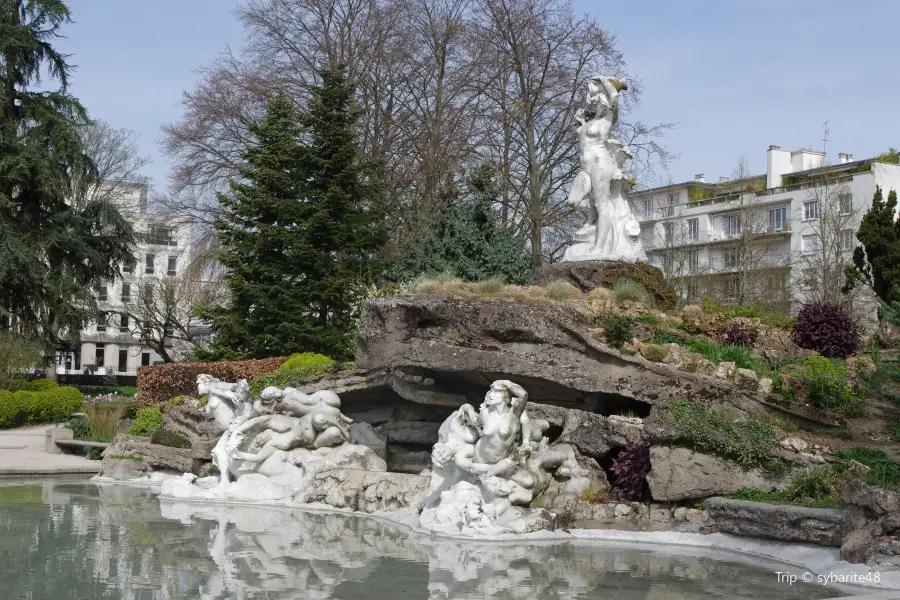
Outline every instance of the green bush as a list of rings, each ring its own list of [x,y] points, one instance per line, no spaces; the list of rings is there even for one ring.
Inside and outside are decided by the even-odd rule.
[[[653,344],[648,344],[645,349],[643,354],[646,359],[655,362],[661,362],[667,358],[669,354],[669,350],[666,346]]]
[[[185,436],[175,431],[162,427],[160,427],[154,431],[150,437],[151,443],[174,448],[190,448],[192,444],[190,440]]]
[[[741,368],[750,369],[756,371],[760,369],[760,363],[749,348],[743,346],[733,345],[721,346],[718,353],[719,362],[734,362],[737,368]]]
[[[646,315],[641,315],[635,318],[635,322],[641,322],[656,328],[660,328],[664,327],[665,323],[661,318],[656,315],[652,314],[644,314]]]
[[[0,428],[7,428],[31,423],[62,422],[72,414],[81,410],[83,402],[83,396],[77,389],[70,387],[55,387],[42,391],[28,391],[24,390],[9,392],[4,390],[0,391]]]
[[[9,381],[7,388],[10,391],[45,391],[58,388],[58,384],[54,381],[49,379],[39,379],[29,380],[18,379]]]
[[[634,321],[630,318],[618,315],[611,314],[604,317],[601,324],[607,342],[616,347],[620,347],[632,339],[633,335]]]
[[[167,401],[168,406],[175,407],[184,404],[185,400],[185,395],[180,395],[171,398]]]
[[[147,437],[151,435],[162,423],[162,414],[159,406],[151,406],[138,409],[132,426],[128,431],[128,435]]]
[[[80,415],[80,416],[70,418],[69,420],[65,422],[64,427],[73,430],[73,439],[78,440],[90,440],[90,427],[85,416]]]
[[[836,364],[822,356],[816,355],[807,358],[804,362],[804,373],[807,391],[807,399],[810,404],[821,409],[852,416],[859,414],[861,407],[860,402],[848,384],[847,370],[845,366]]]
[[[310,352],[292,354],[289,359],[279,367],[278,371],[281,372],[308,370],[312,374],[322,373],[328,370],[335,365],[335,360],[321,354]]]
[[[700,451],[722,455],[733,460],[746,468],[774,466],[775,461],[770,452],[778,439],[778,431],[770,425],[755,420],[745,421],[736,421],[728,411],[716,411],[682,398],[672,398],[668,402],[670,421],[678,432],[680,439]]]
[[[613,296],[616,302],[620,303],[628,301],[641,303],[647,306],[652,306],[653,302],[651,297],[646,288],[640,283],[628,278],[621,278],[616,281],[613,287]]]
[[[566,300],[581,297],[581,291],[576,287],[570,283],[562,279],[558,279],[549,282],[541,286],[544,297],[554,300]]]
[[[900,462],[891,460],[885,452],[864,446],[858,446],[839,451],[835,455],[845,460],[854,460],[871,468],[864,478],[867,483],[889,489],[895,489],[900,487]]]
[[[343,368],[348,364],[339,363],[324,355],[313,353],[301,353],[292,355],[276,372],[266,374],[254,379],[250,383],[249,393],[250,397],[258,397],[264,388],[271,386],[284,387],[293,385],[310,377]]]
[[[841,481],[839,475],[831,467],[823,466],[817,466],[799,470],[793,474],[789,485],[784,492],[786,497],[794,502],[806,499],[820,499],[840,496]]]
[[[657,334],[651,341],[656,344],[664,344],[675,343],[680,345],[685,342],[676,334],[669,331],[668,331]]]

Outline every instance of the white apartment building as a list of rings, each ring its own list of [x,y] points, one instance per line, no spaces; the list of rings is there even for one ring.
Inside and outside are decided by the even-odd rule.
[[[149,366],[162,359],[157,353],[144,345],[133,333],[134,329],[128,319],[111,311],[122,310],[140,294],[141,287],[161,278],[177,275],[188,260],[193,229],[190,223],[177,223],[147,212],[147,184],[117,184],[113,195],[123,214],[130,219],[138,238],[133,259],[124,266],[121,278],[103,283],[97,291],[98,304],[101,311],[96,322],[80,333],[80,346],[76,351],[62,354],[57,358],[57,374],[82,374],[89,365],[96,374],[135,375],[139,366]]]
[[[828,237],[836,251],[828,262],[851,263],[853,250],[858,244],[855,235],[862,217],[871,205],[876,185],[881,187],[885,198],[890,190],[900,191],[900,166],[876,159],[854,160],[851,154],[839,154],[838,164],[826,165],[824,153],[808,150],[786,151],[777,146],[770,146],[767,155],[767,173],[735,179],[724,178],[709,183],[701,173],[692,181],[631,193],[633,211],[641,225],[641,237],[649,262],[677,282],[678,292],[685,301],[695,301],[707,295],[737,302],[738,272],[747,273],[747,265],[751,266],[758,286],[756,297],[781,310],[793,310],[804,301],[801,284],[816,276],[811,267],[812,260],[826,253],[821,246],[820,234]]]

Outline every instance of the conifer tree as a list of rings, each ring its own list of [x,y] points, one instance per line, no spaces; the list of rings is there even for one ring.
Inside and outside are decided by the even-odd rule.
[[[94,185],[98,178],[96,167],[83,150],[78,128],[90,124],[85,108],[67,90],[72,69],[65,56],[56,51],[51,43],[72,17],[63,0],[0,0],[0,325],[42,339],[48,352],[77,333],[97,313],[93,292],[101,280],[114,277],[122,263],[130,256],[134,241],[132,227],[109,201],[95,201],[74,208],[70,200],[78,194],[78,185]],[[54,80],[58,87],[47,86]]]
[[[484,161],[474,168],[466,183],[465,193],[461,198],[455,182],[446,183],[440,194],[437,210],[429,217],[425,234],[413,247],[403,263],[402,269],[407,277],[448,271],[467,281],[477,281],[497,276],[508,283],[522,284],[530,282],[532,269],[524,238],[516,234],[503,224],[493,207],[500,195],[494,164]]]
[[[884,200],[881,188],[877,185],[872,205],[863,217],[856,237],[862,243],[854,250],[852,267],[848,268],[846,289],[850,289],[860,283],[870,286],[876,295],[882,302],[890,304],[900,299],[900,218],[894,219],[897,208],[897,194],[894,189],[889,192],[887,201]]]
[[[382,216],[376,208],[377,189],[369,182],[373,165],[364,162],[358,150],[355,127],[359,114],[353,103],[354,91],[340,68],[319,70],[322,85],[312,88],[305,113],[299,114],[286,94],[276,95],[268,104],[265,116],[250,127],[257,143],[247,146],[239,180],[231,182],[231,195],[219,195],[224,211],[215,223],[224,249],[221,256],[230,293],[228,306],[206,310],[217,336],[211,352],[220,356],[247,357],[270,357],[306,351],[322,353],[337,359],[351,359],[355,343],[352,317],[364,286],[377,277],[379,265],[375,257],[386,241]]]

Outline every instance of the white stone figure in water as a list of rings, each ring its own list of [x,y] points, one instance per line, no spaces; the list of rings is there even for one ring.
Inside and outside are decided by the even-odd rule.
[[[502,379],[493,383],[478,411],[468,404],[462,406],[445,421],[439,432],[439,440],[432,453],[432,488],[419,521],[424,528],[443,532],[492,534],[543,528],[550,524],[549,516],[545,511],[524,509],[545,489],[552,479],[550,471],[560,466],[568,457],[565,453],[548,448],[543,433],[549,425],[544,421],[532,421],[525,411],[527,393],[520,385]]]
[[[249,385],[245,379],[234,383],[223,382],[208,374],[202,374],[197,377],[198,394],[207,395],[208,399],[204,410],[207,414],[211,414],[224,432],[217,443],[212,452],[212,461],[219,471],[220,485],[226,485],[230,482],[231,460],[228,454],[227,449],[229,438],[232,432],[242,423],[255,415],[253,405],[248,401]]]
[[[577,113],[581,168],[573,183],[568,202],[586,214],[586,224],[575,234],[575,243],[566,250],[563,261],[596,260],[619,260],[634,261],[647,259],[639,242],[639,227],[635,229],[636,223],[625,196],[625,178],[620,168],[631,153],[622,143],[609,138],[618,116],[619,104],[618,93],[628,88],[626,82],[610,77],[595,77],[588,80],[587,111],[580,109]]]

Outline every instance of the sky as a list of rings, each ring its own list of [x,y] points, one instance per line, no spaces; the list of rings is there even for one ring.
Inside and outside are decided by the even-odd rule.
[[[894,107],[900,96],[900,79],[896,62],[896,23],[900,21],[900,0],[640,0],[572,0],[576,11],[592,13],[615,37],[631,72],[643,81],[643,99],[633,116],[647,123],[674,123],[678,125],[663,141],[678,157],[660,177],[680,183],[704,172],[708,182],[731,174],[739,157],[746,157],[753,173],[765,173],[767,147],[823,149],[824,125],[828,121],[827,155],[835,163],[839,151],[853,154],[856,159],[868,158],[900,144],[900,121]],[[228,45],[240,49],[244,32],[232,13],[237,0],[68,0],[75,23],[66,27],[57,46],[77,67],[70,86],[94,118],[137,132],[142,152],[153,160],[145,171],[159,191],[165,190],[169,165],[158,145],[160,125],[179,120],[181,94],[196,84],[195,69],[208,63]]]

